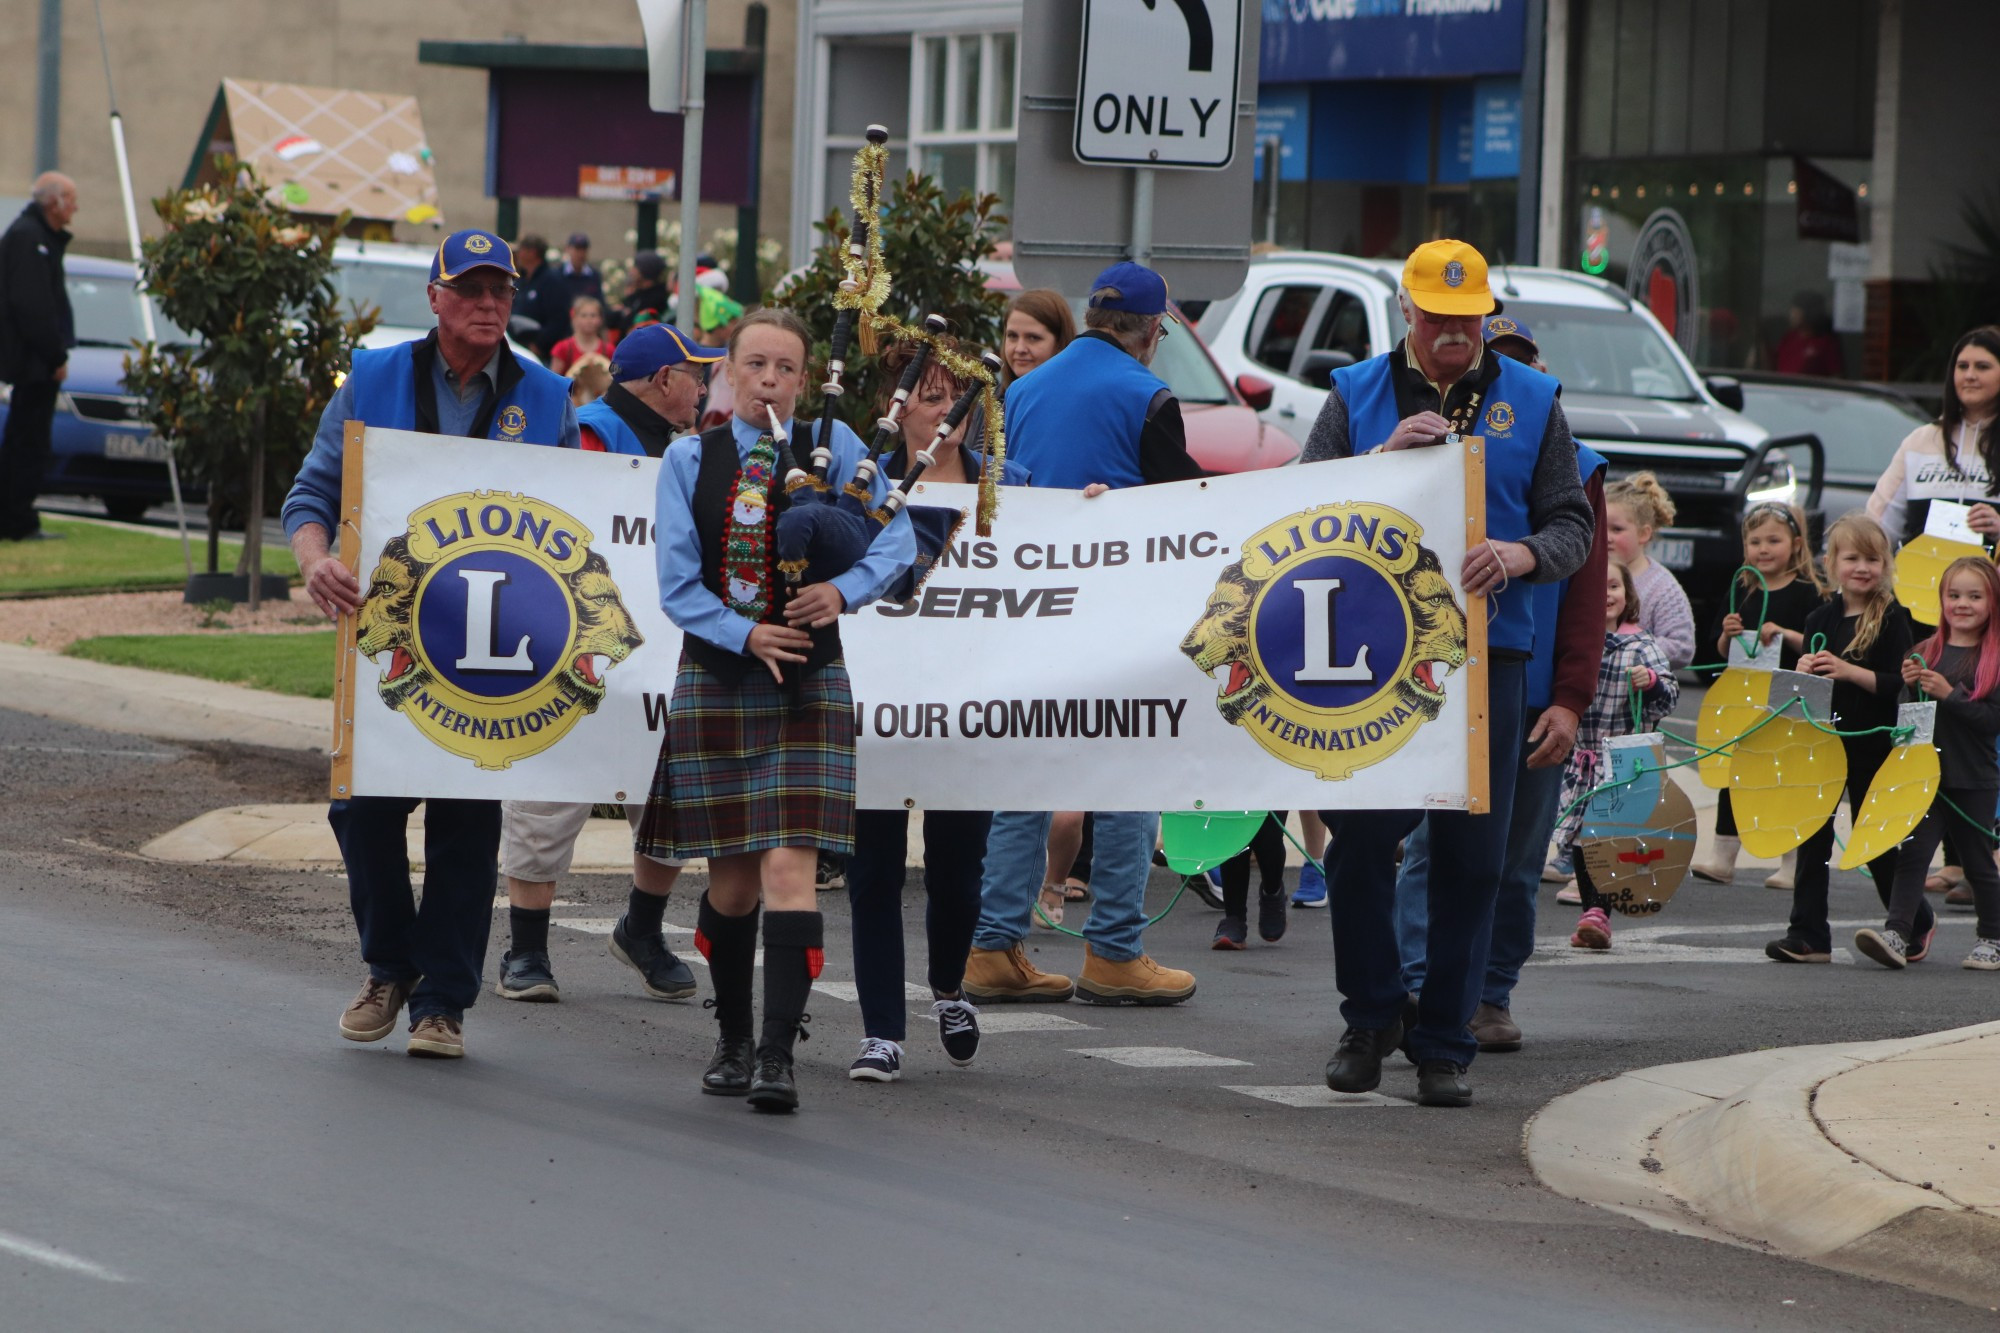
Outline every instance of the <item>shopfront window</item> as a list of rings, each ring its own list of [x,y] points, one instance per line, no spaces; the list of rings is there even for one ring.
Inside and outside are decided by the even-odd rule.
[[[912,145],[916,160],[950,195],[962,190],[1001,195],[1003,202],[1011,195],[1014,173],[1016,38],[1011,31],[926,36],[915,45],[914,85],[923,90],[923,103]]]
[[[853,156],[865,143],[865,131],[870,124],[884,124],[890,132],[891,152],[887,175],[892,180],[907,168],[906,144],[910,127],[911,44],[908,38],[837,40],[828,46],[828,97],[822,201],[822,210],[848,211]]]

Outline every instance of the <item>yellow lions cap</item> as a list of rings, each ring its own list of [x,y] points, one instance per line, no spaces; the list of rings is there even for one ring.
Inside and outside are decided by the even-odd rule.
[[[1445,239],[1424,243],[1410,254],[1403,271],[1403,283],[1415,305],[1429,314],[1449,316],[1486,316],[1496,308],[1490,291],[1487,262],[1475,248],[1461,241]]]

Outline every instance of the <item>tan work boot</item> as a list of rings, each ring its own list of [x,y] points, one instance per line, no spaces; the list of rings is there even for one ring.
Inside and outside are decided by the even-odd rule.
[[[1145,954],[1124,963],[1101,959],[1087,944],[1085,965],[1076,985],[1078,999],[1092,1003],[1115,1004],[1130,1003],[1153,1006],[1176,1004],[1192,996],[1196,988],[1196,979],[1190,972],[1162,967]]]
[[[411,988],[407,983],[378,981],[371,976],[341,1016],[340,1033],[346,1039],[363,1043],[382,1040],[393,1031]]]
[[[1478,1044],[1480,1053],[1501,1053],[1519,1051],[1523,1043],[1522,1033],[1512,1019],[1509,1010],[1481,1001],[1467,1028]]]
[[[1026,959],[1024,945],[1017,942],[1005,950],[971,949],[962,986],[964,995],[984,1003],[1033,1002],[1064,1002],[1072,997],[1076,988],[1068,976],[1042,972]]]
[[[441,1015],[428,1015],[412,1024],[407,1049],[409,1056],[454,1059],[465,1055],[461,1023]]]
[[[1690,866],[1690,871],[1696,878],[1719,884],[1727,884],[1733,881],[1741,843],[1737,837],[1718,835],[1714,838],[1713,859],[1705,863],[1696,863]]]

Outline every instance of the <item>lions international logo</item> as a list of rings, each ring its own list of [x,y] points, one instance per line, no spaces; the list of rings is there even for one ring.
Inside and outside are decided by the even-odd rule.
[[[1495,434],[1505,434],[1510,432],[1515,420],[1515,414],[1510,404],[1503,401],[1496,401],[1490,405],[1485,415],[1485,423],[1489,432]]]
[[[483,235],[475,234],[468,237],[464,243],[467,251],[474,254],[486,254],[492,249],[491,242]]]
[[[527,420],[524,410],[517,405],[509,405],[500,412],[499,425],[503,436],[512,439],[518,439],[526,430]]]
[[[1467,660],[1467,622],[1434,553],[1420,544],[1423,529],[1408,516],[1380,503],[1352,502],[1311,508],[1268,525],[1241,545],[1242,559],[1224,568],[1203,614],[1179,646],[1203,674],[1220,674],[1217,708],[1226,721],[1244,728],[1263,748],[1288,763],[1334,781],[1389,758],[1444,707],[1444,678]]]
[[[1442,278],[1447,286],[1455,289],[1463,284],[1466,276],[1466,270],[1460,261],[1454,260],[1447,263],[1442,270]]]
[[[644,642],[623,604],[604,557],[589,549],[592,534],[566,512],[524,495],[477,491],[437,499],[411,514],[407,531],[384,544],[358,623],[358,651],[379,664],[378,692],[385,705],[406,715],[430,741],[484,769],[500,769],[552,747],[603,700],[605,674]]]

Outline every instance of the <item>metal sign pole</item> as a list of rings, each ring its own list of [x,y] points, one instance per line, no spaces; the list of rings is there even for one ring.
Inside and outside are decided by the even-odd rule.
[[[110,123],[128,238],[135,269],[142,263],[142,246],[128,156],[121,116],[117,109],[102,20],[101,3],[95,7],[101,54],[105,68]],[[195,574],[176,460],[170,446],[166,455],[170,486],[187,576],[191,580]],[[157,346],[156,322],[150,296],[142,282],[138,290],[143,335],[149,346]]]
[[[680,180],[681,200],[681,225],[679,267],[679,294],[675,314],[676,324],[691,336],[700,339],[699,295],[695,278],[695,258],[700,249],[699,226],[702,144],[705,102],[706,26],[707,0],[688,0],[685,12],[683,127],[683,154]]]
[[[1133,168],[1133,210],[1131,236],[1131,261],[1145,266],[1150,263],[1153,249],[1152,235],[1153,225],[1155,171],[1150,167]]]

